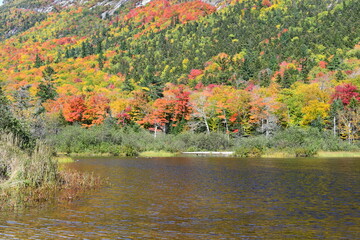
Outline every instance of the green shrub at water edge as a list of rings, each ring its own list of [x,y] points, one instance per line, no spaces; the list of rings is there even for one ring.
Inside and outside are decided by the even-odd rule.
[[[139,154],[139,152],[134,146],[128,145],[124,146],[122,146],[120,150],[120,152],[126,156],[132,157],[133,156],[138,156]]]
[[[242,147],[237,149],[236,149],[234,153],[234,156],[238,157],[247,158],[254,158],[261,157],[262,153],[263,155],[263,150],[260,149],[255,147]]]
[[[316,128],[306,127],[308,128],[296,127],[290,127],[286,129],[278,132],[274,136],[269,142],[268,147],[273,149],[282,150],[293,150],[303,148],[315,148],[316,150],[331,151],[354,151],[359,148],[354,144],[349,144],[348,142],[340,140],[336,135],[335,137],[331,131],[321,131]]]
[[[295,156],[296,157],[312,157],[316,155],[318,151],[316,148],[312,147],[305,147],[301,148],[298,148],[294,150]]]

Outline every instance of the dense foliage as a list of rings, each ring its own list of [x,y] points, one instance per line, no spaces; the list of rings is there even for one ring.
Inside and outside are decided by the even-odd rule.
[[[32,120],[28,127],[38,137],[59,133],[62,128],[69,125],[91,127],[108,122],[116,123],[118,128],[143,128],[156,135],[160,132],[177,134],[186,132],[209,133],[223,133],[229,137],[256,135],[270,136],[279,130],[294,126],[309,127],[331,131],[334,136],[353,142],[359,139],[360,125],[360,35],[359,22],[360,3],[356,0],[301,0],[245,0],[221,2],[216,6],[200,1],[181,2],[162,0],[155,0],[144,6],[135,7],[136,2],[128,1],[114,11],[94,1],[64,5],[51,4],[47,1],[35,1],[31,4],[18,0],[6,2],[0,9],[0,77],[14,117]],[[17,128],[20,123],[14,122],[11,128]]]
[[[164,151],[172,153],[200,151],[235,151],[235,155],[242,157],[259,157],[265,155],[274,156],[274,152],[278,152],[285,153],[287,157],[304,156],[303,154],[310,156],[314,156],[319,150],[328,152],[347,151],[351,152],[359,149],[359,143],[350,145],[347,141],[343,141],[329,132],[321,131],[316,128],[311,128],[291,127],[284,130],[277,131],[271,138],[261,135],[255,137],[241,138],[229,138],[227,134],[211,132],[210,134],[185,132],[176,135],[172,134],[161,134],[154,138],[154,136],[144,129],[137,129],[125,127],[119,128],[118,126],[107,123],[87,129],[76,126],[68,126],[62,130],[59,134],[51,136],[49,140],[56,147],[56,151],[61,153],[85,155],[98,154],[109,154],[117,156],[133,156],[143,152],[159,152]]]

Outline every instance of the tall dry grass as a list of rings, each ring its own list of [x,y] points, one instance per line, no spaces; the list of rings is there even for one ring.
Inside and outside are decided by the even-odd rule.
[[[0,207],[15,207],[31,205],[38,202],[43,202],[51,200],[69,200],[76,199],[82,193],[87,190],[97,188],[101,183],[101,179],[91,174],[81,173],[75,171],[63,170],[60,171],[56,160],[53,156],[52,151],[45,143],[38,142],[33,149],[20,149],[21,143],[17,138],[12,135],[6,134],[0,134]]]
[[[17,138],[9,134],[2,134],[0,137],[0,175],[1,187],[33,187],[38,188],[47,185],[56,184],[59,178],[58,166],[52,155],[52,150],[43,143],[37,143],[34,149],[29,149],[25,150],[20,148],[21,143]]]

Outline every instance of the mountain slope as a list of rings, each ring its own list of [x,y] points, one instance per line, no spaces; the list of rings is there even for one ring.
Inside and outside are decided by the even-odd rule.
[[[357,0],[298,1],[282,0],[245,0],[230,2],[205,2],[197,1],[181,2],[158,0],[148,2],[120,1],[31,1],[8,1],[0,10],[2,44],[0,48],[0,79],[14,102],[19,91],[28,93],[30,105],[25,109],[29,115],[41,108],[54,117],[62,119],[69,123],[78,122],[87,126],[98,124],[110,117],[123,124],[140,125],[147,128],[157,125],[167,132],[174,132],[190,128],[192,122],[200,123],[197,131],[213,130],[230,131],[241,134],[250,133],[274,117],[276,126],[319,124],[327,129],[337,85],[354,84],[356,93],[359,86],[359,5]],[[314,96],[304,100],[306,104],[298,107],[291,105],[304,97],[304,89],[312,89]],[[51,88],[57,92],[41,100],[42,90]],[[235,96],[242,105],[225,98],[227,94]],[[45,70],[50,67],[53,71],[49,77]],[[200,99],[205,99],[204,105],[199,108]],[[320,93],[313,87],[318,86]]]

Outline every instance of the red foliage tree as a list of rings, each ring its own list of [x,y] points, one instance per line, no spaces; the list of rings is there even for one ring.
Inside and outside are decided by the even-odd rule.
[[[157,127],[161,127],[166,133],[166,126],[172,123],[172,126],[176,126],[181,120],[189,120],[192,109],[189,103],[190,97],[190,92],[186,86],[182,85],[178,85],[168,84],[163,93],[164,97],[156,100],[153,105],[153,111],[145,117],[142,123],[148,123]]]
[[[194,79],[198,76],[204,73],[202,72],[204,71],[197,69],[192,69],[190,72],[190,74],[188,76],[189,79]]]
[[[349,105],[350,102],[353,98],[359,102],[360,100],[360,95],[359,91],[356,86],[351,84],[345,83],[346,84],[342,84],[335,87],[335,92],[332,96],[332,101],[337,100],[335,99],[340,99],[344,105],[345,106]]]
[[[272,6],[272,3],[268,0],[263,0],[262,3],[262,5],[268,7]]]

